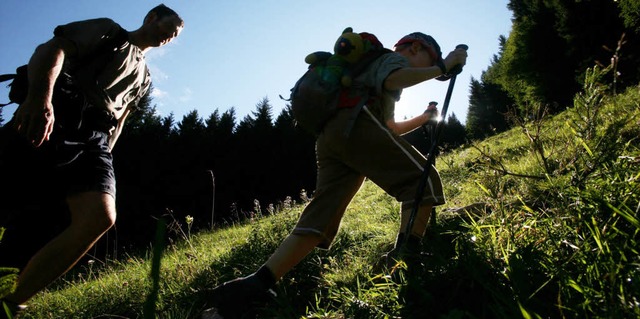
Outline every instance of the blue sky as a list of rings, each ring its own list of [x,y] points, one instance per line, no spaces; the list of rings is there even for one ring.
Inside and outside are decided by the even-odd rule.
[[[173,112],[177,121],[194,109],[205,119],[216,109],[221,113],[234,106],[239,121],[254,110],[257,104],[265,97],[271,101],[274,119],[286,105],[278,96],[288,97],[290,88],[306,69],[303,57],[314,51],[331,50],[335,41],[345,27],[353,27],[355,32],[365,31],[375,34],[389,49],[405,34],[418,31],[434,36],[445,54],[461,43],[469,44],[469,55],[466,67],[457,79],[449,109],[464,123],[468,106],[469,85],[471,77],[478,78],[498,51],[498,37],[510,33],[512,13],[506,8],[508,0],[450,0],[446,1],[414,0],[390,1],[369,0],[333,1],[256,0],[252,1],[166,0],[165,4],[178,12],[185,21],[185,28],[179,38],[165,47],[152,50],[146,55],[155,86],[153,103],[163,116]],[[0,44],[0,74],[13,72],[17,66],[26,63],[37,45],[49,39],[55,26],[73,21],[101,17],[110,17],[130,31],[138,28],[148,10],[161,2],[141,0],[1,0],[0,5]],[[396,108],[396,119],[411,117],[422,112],[431,99],[443,104],[448,83],[432,80],[405,90]],[[7,100],[7,88],[0,84],[0,103]],[[6,121],[13,112],[15,107],[7,106],[2,114]]]

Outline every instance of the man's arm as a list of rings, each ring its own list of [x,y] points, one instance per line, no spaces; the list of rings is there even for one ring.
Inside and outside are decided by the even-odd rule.
[[[29,84],[28,93],[26,99],[17,109],[14,116],[14,126],[16,130],[27,138],[35,147],[39,147],[45,140],[49,140],[49,138],[54,126],[54,117],[52,101],[53,89],[56,81],[61,71],[66,56],[71,56],[75,54],[75,46],[68,40],[58,37],[54,38],[38,46],[31,58],[28,65],[28,74]]]

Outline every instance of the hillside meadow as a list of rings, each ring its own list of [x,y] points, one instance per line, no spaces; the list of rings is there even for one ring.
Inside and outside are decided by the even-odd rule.
[[[588,70],[583,91],[575,97],[573,106],[558,115],[548,115],[543,105],[532,105],[530,113],[510,116],[514,129],[473,143],[438,157],[436,163],[445,185],[448,203],[436,209],[436,217],[417,257],[420,266],[407,268],[403,261],[388,269],[382,265],[380,256],[392,247],[399,222],[399,204],[368,180],[349,207],[336,240],[330,250],[316,250],[278,284],[276,298],[268,307],[259,310],[259,318],[427,318],[448,319],[481,318],[636,318],[640,316],[640,114],[640,87],[634,87],[615,95],[605,78],[610,70],[595,67]],[[271,208],[255,206],[253,219],[209,232],[190,233],[190,220],[160,220],[157,225],[158,239],[145,253],[103,263],[96,261],[84,264],[35,297],[20,318],[199,318],[206,307],[206,289],[230,279],[252,273],[266,260],[293,227],[308,197],[303,193],[282,200]],[[179,239],[167,241],[167,234]]]

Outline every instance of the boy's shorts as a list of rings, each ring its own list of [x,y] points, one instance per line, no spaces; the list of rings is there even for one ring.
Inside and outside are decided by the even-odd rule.
[[[404,205],[413,205],[418,187],[423,175],[426,158],[401,137],[393,134],[368,111],[366,106],[358,116],[348,137],[343,134],[349,118],[349,112],[342,111],[329,121],[317,141],[316,148],[318,167],[318,179],[313,198],[303,212],[293,232],[297,234],[314,235],[323,238],[318,248],[328,248],[337,233],[342,217],[348,205],[361,186],[365,177],[369,179]],[[435,167],[430,168],[428,181],[421,199],[421,205],[441,205],[445,203],[441,180]]]

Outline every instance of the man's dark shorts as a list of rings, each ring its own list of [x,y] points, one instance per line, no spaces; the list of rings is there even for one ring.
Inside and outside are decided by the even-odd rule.
[[[83,192],[92,191],[105,192],[115,197],[115,177],[112,162],[112,156],[108,148],[108,133],[97,131],[78,131],[68,134],[52,134],[51,139],[38,148],[32,146],[7,123],[0,130],[0,184],[2,185],[0,193],[0,227],[6,228],[4,237],[0,243],[0,266],[23,266],[31,254],[67,226],[70,218],[65,200],[67,196]]]
[[[105,192],[115,197],[115,178],[112,161],[112,156],[108,148],[108,133],[97,131],[76,131],[71,133],[59,134],[54,130],[50,141],[45,141],[41,147],[36,148],[31,145],[10,126],[10,124],[0,128],[0,171],[2,175],[3,184],[11,188],[10,192],[19,197],[26,196],[32,198],[38,195],[47,198],[52,196],[64,198],[69,195],[89,191]]]

